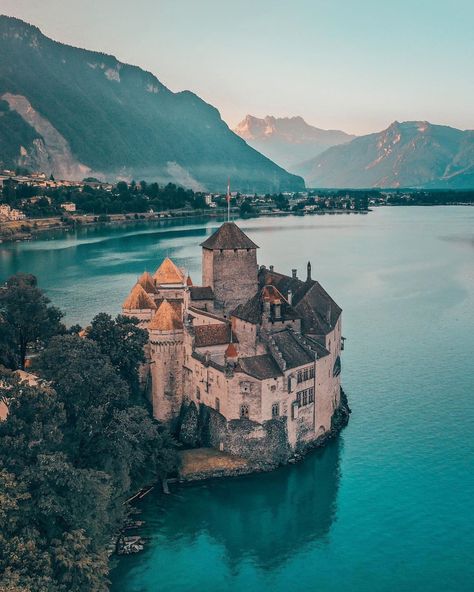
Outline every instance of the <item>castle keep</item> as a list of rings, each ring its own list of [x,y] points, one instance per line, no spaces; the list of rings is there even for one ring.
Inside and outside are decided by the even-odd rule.
[[[185,271],[166,258],[152,277],[147,271],[139,278],[123,305],[123,314],[139,318],[142,327],[148,330],[147,361],[142,370],[156,419],[169,424],[184,443],[211,447],[257,461],[272,463],[285,462],[293,455],[319,443],[347,420],[347,408],[340,384],[342,338],[341,333],[341,310],[319,283],[311,278],[311,266],[308,262],[305,279],[298,278],[295,269],[289,276],[257,265],[257,245],[234,223],[226,222],[202,244],[202,286],[195,286]]]

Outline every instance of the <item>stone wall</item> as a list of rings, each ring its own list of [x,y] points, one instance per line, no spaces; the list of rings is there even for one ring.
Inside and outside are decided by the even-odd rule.
[[[200,446],[211,447],[224,452],[250,460],[258,468],[266,468],[286,463],[290,457],[291,453],[288,444],[286,424],[287,420],[283,417],[267,421],[262,424],[246,419],[232,420],[227,422],[223,415],[208,406],[201,404],[198,409],[194,402],[183,403],[178,436],[183,443],[189,446]]]
[[[215,296],[215,308],[222,311],[225,316],[238,305],[247,302],[256,292],[258,287],[257,274],[258,270],[255,249],[213,250],[203,249],[203,286],[212,286]]]

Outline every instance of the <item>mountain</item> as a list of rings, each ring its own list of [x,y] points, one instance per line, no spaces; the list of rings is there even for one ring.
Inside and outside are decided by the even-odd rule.
[[[384,187],[418,187],[463,189],[474,187],[474,131],[463,131],[450,127],[431,124],[425,121],[412,121],[400,123],[396,121],[383,131],[359,137],[345,145],[333,147],[297,168],[304,177],[309,187],[349,187],[353,188]]]
[[[302,117],[278,118],[267,116],[263,119],[258,118],[248,114],[233,130],[251,146],[282,166],[293,171],[294,165],[316,156],[332,146],[348,142],[356,137],[337,130],[325,130],[314,127],[306,123]]]
[[[137,67],[121,63],[113,56],[77,48],[56,42],[44,36],[38,28],[14,18],[0,15],[0,167],[25,166],[64,178],[80,179],[88,175],[113,180],[121,178],[164,182],[173,181],[189,187],[216,190],[224,188],[230,176],[233,189],[249,191],[297,190],[305,187],[302,179],[287,172],[250,147],[223,122],[217,110],[189,91],[173,93],[153,75]]]

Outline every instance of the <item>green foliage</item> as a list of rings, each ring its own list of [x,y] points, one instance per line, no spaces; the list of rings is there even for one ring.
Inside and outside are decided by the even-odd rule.
[[[240,215],[244,217],[247,217],[252,215],[255,214],[255,209],[252,204],[250,199],[245,199],[242,203],[240,207]]]
[[[34,387],[20,381],[15,373],[0,367],[0,400],[8,406],[7,419],[0,423],[0,590],[12,592],[105,592],[107,588],[108,563],[106,547],[124,517],[124,501],[130,490],[176,469],[177,459],[172,438],[152,419],[144,406],[137,403],[138,397],[132,397],[129,385],[136,386],[138,366],[143,359],[143,347],[146,337],[135,321],[119,315],[115,320],[101,313],[93,320],[91,334],[94,338],[80,338],[76,331],[50,338],[34,364],[42,377]],[[10,281],[10,287],[37,290],[36,297],[42,297],[34,279],[23,276]]]
[[[144,347],[148,339],[147,331],[138,326],[139,320],[122,315],[118,315],[115,320],[108,314],[100,313],[93,319],[87,336],[97,343],[102,354],[107,355],[115,368],[127,383],[134,394],[138,391],[138,368],[140,363],[144,362]]]
[[[35,344],[41,345],[47,342],[49,338],[57,333],[64,331],[64,326],[59,322],[63,315],[59,309],[50,305],[50,301],[38,287],[36,277],[32,275],[19,273],[9,278],[6,283],[6,287],[0,291],[0,362],[11,369],[24,368],[27,350],[28,346]]]

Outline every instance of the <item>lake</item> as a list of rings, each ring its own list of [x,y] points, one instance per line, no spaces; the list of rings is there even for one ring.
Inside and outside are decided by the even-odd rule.
[[[365,215],[346,215],[249,219],[239,224],[259,246],[259,261],[287,274],[295,266],[303,277],[307,260],[311,260],[314,275],[343,308],[343,334],[347,339],[343,359],[342,379],[353,412],[348,427],[330,445],[309,455],[302,463],[265,474],[172,487],[171,496],[152,492],[142,503],[145,535],[151,538],[143,553],[121,559],[111,575],[113,592],[321,591],[472,592],[474,583],[474,207],[386,207]],[[217,220],[169,221],[148,225],[87,229],[45,240],[0,245],[0,281],[19,270],[35,273],[52,300],[67,312],[66,322],[86,324],[94,314],[104,310],[115,314],[139,274],[146,269],[153,271],[167,254],[189,270],[196,284],[200,276],[200,244],[218,225]]]

